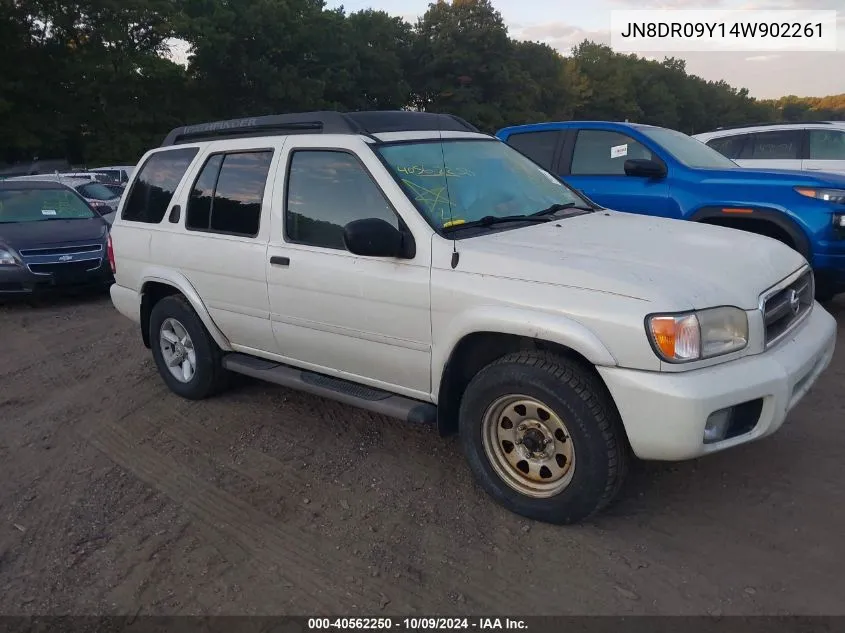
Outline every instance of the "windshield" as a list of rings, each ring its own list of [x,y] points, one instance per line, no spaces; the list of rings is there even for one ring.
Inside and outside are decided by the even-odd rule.
[[[377,148],[394,176],[432,226],[439,229],[477,220],[487,216],[497,217],[532,214],[556,204],[567,204],[587,206],[586,202],[556,178],[503,142],[486,140],[456,140],[408,142],[381,146]]]
[[[18,223],[51,220],[86,219],[96,216],[84,201],[71,191],[63,189],[7,189],[0,191],[0,223]]]
[[[97,200],[111,200],[119,195],[112,191],[106,186],[99,183],[91,183],[76,187],[81,194],[87,198]]]
[[[680,162],[691,168],[705,168],[722,169],[739,167],[736,163],[700,141],[680,132],[664,128],[656,128],[644,127],[639,130],[645,135],[660,145]]]

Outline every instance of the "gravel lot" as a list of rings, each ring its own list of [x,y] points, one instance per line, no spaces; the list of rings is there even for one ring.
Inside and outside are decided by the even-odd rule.
[[[454,438],[440,439],[434,429],[415,427],[274,386],[248,382],[216,399],[193,403],[172,396],[160,379],[134,325],[116,313],[105,295],[0,305],[0,614],[434,614],[845,614],[845,538],[845,397],[845,329],[840,331],[835,362],[777,435],[761,442],[698,461],[675,464],[637,464],[619,502],[590,523],[568,528],[527,522],[494,505],[474,484]],[[845,322],[845,297],[827,307]]]

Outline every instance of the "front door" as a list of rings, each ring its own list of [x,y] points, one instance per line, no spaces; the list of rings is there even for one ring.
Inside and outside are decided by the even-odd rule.
[[[286,143],[277,184],[278,195],[274,195],[274,222],[268,253],[267,274],[272,326],[279,354],[296,365],[385,388],[413,397],[428,398],[430,394],[431,325],[430,320],[430,236],[417,236],[415,257],[411,259],[365,257],[352,254],[344,247],[343,228],[351,220],[380,217],[401,230],[408,229],[378,181],[391,178],[379,161],[357,136],[333,141],[330,150],[319,137],[290,137]]]
[[[627,159],[655,159],[653,152],[638,141],[627,135],[613,131],[588,129],[582,129],[572,133],[577,134],[571,156],[564,156],[562,162],[563,171],[560,175],[570,186],[582,191],[586,196],[602,206],[619,211],[674,218],[680,217],[678,206],[670,197],[670,189],[667,178],[648,178],[625,175],[624,164]]]

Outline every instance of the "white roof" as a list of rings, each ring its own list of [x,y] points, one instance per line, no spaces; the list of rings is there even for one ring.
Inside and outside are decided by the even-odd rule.
[[[742,127],[735,127],[696,134],[692,137],[702,140],[730,136],[734,136],[751,133],[797,129],[845,130],[845,121],[831,121],[829,122],[786,122],[779,124],[772,124]]]

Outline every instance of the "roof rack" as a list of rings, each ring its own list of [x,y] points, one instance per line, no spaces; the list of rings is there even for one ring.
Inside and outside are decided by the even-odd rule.
[[[809,120],[807,121],[787,121],[771,122],[753,123],[739,124],[728,126],[721,126],[712,131],[716,131],[736,129],[750,127],[763,127],[767,126],[790,125],[819,124],[831,124],[835,123],[831,121],[813,120]]]
[[[353,134],[369,136],[380,133],[407,131],[450,131],[479,132],[477,128],[457,116],[446,114],[397,110],[393,111],[361,111],[344,113],[332,111],[318,111],[235,119],[184,126],[173,129],[162,142],[162,147],[193,142],[237,138],[308,133],[317,134]]]

